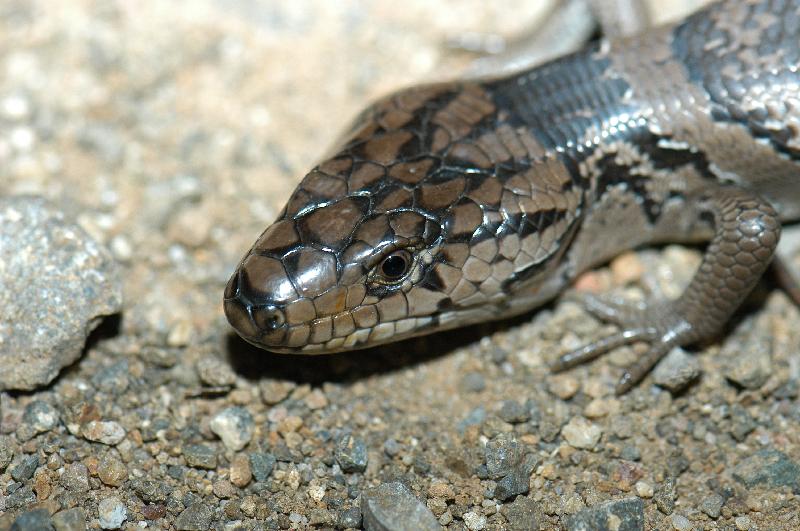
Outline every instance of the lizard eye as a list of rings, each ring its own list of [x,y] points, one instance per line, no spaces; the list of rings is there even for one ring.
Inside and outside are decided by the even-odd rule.
[[[387,281],[394,282],[404,277],[408,272],[412,263],[411,255],[406,250],[400,250],[394,252],[383,259],[379,266],[379,274]]]

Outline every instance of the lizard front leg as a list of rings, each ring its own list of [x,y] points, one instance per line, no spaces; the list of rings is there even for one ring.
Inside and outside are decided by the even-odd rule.
[[[656,363],[674,347],[686,345],[710,337],[720,329],[753,288],[771,261],[779,239],[780,225],[777,213],[767,201],[752,192],[731,186],[705,188],[695,194],[692,200],[697,202],[695,212],[713,219],[715,233],[706,250],[698,270],[681,296],[672,301],[655,301],[639,305],[628,305],[593,297],[587,299],[587,310],[602,320],[620,325],[621,331],[561,356],[552,369],[560,371],[595,358],[617,347],[639,341],[649,343],[650,349],[631,366],[626,369],[616,388],[618,394],[625,393],[648,373]]]

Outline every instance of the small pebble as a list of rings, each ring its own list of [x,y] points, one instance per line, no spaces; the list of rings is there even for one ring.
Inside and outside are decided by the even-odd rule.
[[[646,499],[652,498],[654,495],[654,488],[651,484],[644,481],[637,481],[634,486],[637,494],[640,497]]]
[[[11,526],[9,531],[54,531],[54,529],[49,512],[45,509],[36,509],[25,512],[18,516]]]
[[[323,499],[326,491],[325,485],[315,485],[308,488],[308,496],[314,501],[318,503]]]
[[[753,525],[752,521],[749,517],[745,516],[739,516],[735,518],[734,523],[737,530],[743,531],[747,531],[753,529]]]
[[[683,349],[679,347],[674,347],[656,366],[653,372],[653,379],[655,383],[671,392],[675,393],[684,389],[700,375],[700,366],[696,357],[689,354]]]
[[[230,471],[230,480],[236,487],[243,488],[249,484],[253,477],[249,456],[245,454],[237,454],[232,461]]]
[[[539,522],[541,518],[537,502],[528,497],[518,496],[513,502],[504,505],[501,510],[505,516],[508,522],[510,531],[539,531],[540,527]]]
[[[197,502],[190,505],[183,510],[176,520],[175,525],[177,530],[182,531],[205,531],[209,529],[213,515],[212,508],[207,504],[203,502]]]
[[[671,515],[670,519],[673,529],[677,531],[692,531],[693,527],[690,520],[684,516],[678,513],[675,513]]]
[[[644,272],[644,267],[638,255],[634,252],[625,252],[613,259],[609,265],[610,267],[614,284],[620,286],[636,282],[639,280]]]
[[[272,454],[256,452],[249,454],[249,457],[252,474],[256,481],[261,482],[266,481],[272,472],[276,462],[276,458]]]
[[[7,440],[0,438],[0,473],[2,473],[11,462],[13,458],[14,454],[12,449],[9,445]]]
[[[103,483],[110,486],[119,487],[128,477],[128,471],[124,463],[114,457],[109,452],[101,461],[98,471],[98,476]]]
[[[549,391],[563,400],[568,400],[576,395],[580,388],[580,383],[578,379],[573,376],[566,374],[552,376],[549,381]]]
[[[305,404],[313,411],[327,407],[328,403],[327,397],[325,395],[320,389],[313,389],[304,399]]]
[[[363,526],[366,531],[404,530],[427,531],[440,531],[441,527],[432,512],[418,499],[411,492],[402,482],[393,482],[383,484],[364,493],[361,498],[361,511],[363,519]]]
[[[513,435],[504,433],[497,436],[488,442],[484,449],[484,457],[486,464],[486,471],[490,479],[499,479],[511,473],[516,466],[521,462],[524,455],[524,448],[516,439]]]
[[[339,513],[338,520],[338,526],[341,528],[357,528],[361,527],[362,518],[361,513],[361,508],[357,506],[354,506]]]
[[[127,509],[120,499],[113,497],[108,497],[101,500],[98,505],[98,510],[99,522],[102,529],[120,529],[127,518]]]
[[[236,381],[236,375],[232,370],[229,364],[226,363],[214,356],[207,356],[196,362],[196,369],[201,382],[206,385],[214,387],[228,387],[233,385]]]
[[[614,500],[581,510],[573,516],[567,519],[567,530],[572,531],[598,530],[605,529],[632,530],[644,529],[644,502],[638,498],[628,498],[626,499]],[[613,528],[608,522],[614,522]]]
[[[56,531],[85,531],[87,527],[86,524],[86,516],[84,510],[79,507],[73,508],[58,512],[52,516],[52,520],[55,530]]]
[[[394,457],[398,455],[402,451],[402,447],[395,439],[391,438],[385,441],[383,446],[384,452],[388,457]]]
[[[259,386],[260,393],[263,402],[268,405],[274,405],[283,401],[291,392],[295,388],[297,384],[293,382],[285,381],[268,380],[260,382]]]
[[[232,451],[238,451],[243,449],[251,440],[254,432],[255,426],[253,418],[249,411],[242,407],[235,406],[226,408],[215,415],[209,423],[209,427],[215,434],[219,436],[226,448]]]
[[[497,482],[494,492],[494,497],[501,501],[505,501],[519,495],[527,493],[530,489],[530,473],[527,467],[517,467]]]
[[[700,510],[711,518],[715,519],[719,518],[725,500],[720,495],[715,493],[703,499],[700,504]]]
[[[92,377],[92,383],[101,391],[114,395],[118,395],[124,392],[128,388],[130,368],[127,360],[123,360],[102,369]]]
[[[215,451],[208,446],[200,444],[190,445],[183,448],[183,455],[187,465],[191,467],[212,470],[217,467],[217,457]]]
[[[213,483],[212,490],[213,494],[221,499],[227,499],[232,498],[237,495],[237,490],[231,482],[226,480],[218,480]]]
[[[778,487],[787,486],[791,488],[795,494],[800,494],[800,466],[781,451],[767,448],[760,450],[751,456],[746,458],[733,468],[733,478],[750,488],[760,484],[770,487]]]
[[[571,418],[561,431],[562,435],[568,444],[574,448],[583,449],[593,449],[599,441],[602,434],[602,428],[582,417],[576,417]]]
[[[620,456],[622,459],[630,461],[639,461],[641,458],[641,453],[639,449],[635,446],[628,444],[623,447]]]
[[[462,518],[467,528],[471,531],[479,531],[485,529],[487,521],[486,517],[484,515],[474,512],[470,511],[463,514]]]
[[[584,409],[583,414],[586,418],[593,419],[601,418],[617,412],[619,410],[620,404],[619,400],[615,398],[605,397],[593,399]]]
[[[89,476],[87,467],[82,463],[73,463],[66,466],[64,472],[61,476],[60,481],[61,485],[66,489],[73,492],[84,492],[88,491],[90,487],[89,482]]]
[[[668,476],[664,481],[657,489],[654,498],[658,510],[665,514],[670,515],[674,511],[676,492],[676,482],[674,478]]]
[[[120,443],[125,438],[126,434],[124,429],[119,423],[112,421],[90,421],[82,428],[81,432],[84,438],[91,441],[113,446]]]
[[[16,481],[25,481],[31,478],[39,465],[39,458],[37,454],[31,455],[23,455],[19,460],[11,471],[11,477]]]
[[[47,403],[39,400],[35,400],[28,404],[25,409],[22,420],[33,429],[33,435],[48,432],[57,426],[60,421],[60,416],[58,412],[54,407]]]
[[[475,372],[469,372],[462,377],[461,384],[465,392],[480,392],[486,389],[486,384],[485,379],[482,374]]]
[[[761,388],[773,373],[771,357],[771,338],[752,334],[746,337],[743,345],[740,337],[735,336],[727,341],[721,356],[729,353],[733,354],[728,359],[728,367],[724,374],[727,378],[743,388],[755,390]]]
[[[501,419],[508,423],[515,424],[527,422],[530,418],[530,412],[528,408],[514,400],[504,400],[498,413]]]
[[[348,433],[341,436],[336,446],[335,455],[336,460],[341,468],[345,472],[362,472],[366,470],[368,457],[366,443],[361,439],[356,437]]]

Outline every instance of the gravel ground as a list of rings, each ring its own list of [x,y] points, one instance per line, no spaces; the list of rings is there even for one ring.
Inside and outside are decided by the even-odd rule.
[[[308,359],[268,354],[247,345],[230,332],[221,311],[221,291],[236,262],[282,206],[295,184],[366,101],[397,87],[458,72],[471,58],[442,44],[469,31],[518,33],[535,24],[543,3],[518,0],[492,4],[471,0],[374,2],[308,0],[261,3],[245,0],[175,2],[3,1],[0,10],[0,196],[38,195],[60,210],[82,236],[102,244],[118,264],[124,300],[121,313],[105,320],[90,336],[84,354],[51,383],[34,391],[0,391],[0,529],[256,529],[315,528],[426,529],[800,529],[800,311],[767,281],[760,286],[720,340],[687,352],[677,349],[642,385],[621,398],[612,393],[621,368],[638,353],[624,348],[596,362],[555,377],[545,367],[561,353],[609,330],[566,300],[514,321],[433,336],[375,350]],[[699,250],[672,246],[624,255],[578,281],[579,291],[676,296],[699,262]],[[32,254],[31,275],[45,261]],[[21,301],[36,307],[36,295]]]

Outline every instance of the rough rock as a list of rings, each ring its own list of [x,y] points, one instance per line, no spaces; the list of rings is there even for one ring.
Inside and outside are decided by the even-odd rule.
[[[53,380],[62,368],[75,362],[80,356],[88,334],[100,323],[100,317],[120,312],[122,301],[121,282],[117,267],[109,252],[64,214],[40,198],[28,196],[14,196],[0,200],[0,321],[0,390],[32,390]]]
[[[441,530],[440,526],[432,512],[418,499],[411,492],[403,483],[397,482],[383,484],[363,494],[361,500],[361,509],[364,528],[368,531],[414,531]]]

